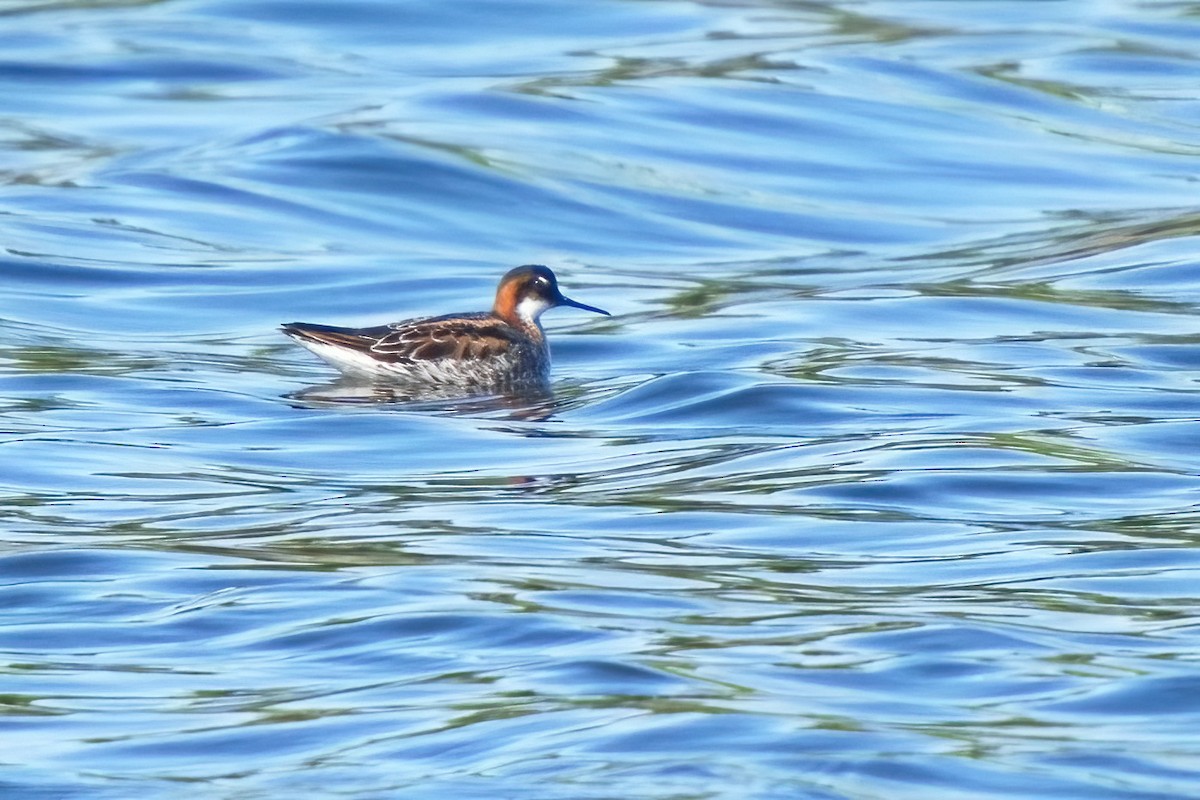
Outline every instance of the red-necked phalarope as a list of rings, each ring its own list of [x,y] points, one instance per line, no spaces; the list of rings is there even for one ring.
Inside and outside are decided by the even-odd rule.
[[[348,374],[428,385],[453,386],[481,390],[547,382],[551,358],[539,317],[544,311],[557,306],[569,306],[606,315],[606,311],[567,298],[560,292],[555,275],[547,266],[526,265],[511,270],[500,279],[492,311],[419,318],[374,327],[351,328],[302,323],[283,324],[282,331],[308,349]]]

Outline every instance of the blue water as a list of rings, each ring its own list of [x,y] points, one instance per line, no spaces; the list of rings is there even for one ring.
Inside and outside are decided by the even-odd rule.
[[[4,4],[0,27],[0,797],[38,800],[313,797],[603,799],[1175,798],[1200,795],[1200,332],[1199,17],[1195,3],[943,2],[469,2],[170,0]],[[552,264],[568,295],[614,312],[612,319],[559,309],[546,316],[556,362],[553,397],[413,403],[339,395],[332,370],[275,331],[282,320],[360,324],[487,307],[500,274],[525,262]]]

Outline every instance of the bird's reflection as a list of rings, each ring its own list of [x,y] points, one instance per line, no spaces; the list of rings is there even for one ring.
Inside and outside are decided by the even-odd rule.
[[[463,415],[496,414],[505,418],[537,421],[549,418],[557,408],[555,396],[549,385],[541,383],[513,386],[503,392],[487,394],[472,393],[460,387],[415,385],[349,377],[344,377],[334,382],[310,386],[284,396],[296,406],[311,408],[364,407],[394,407],[408,411]]]

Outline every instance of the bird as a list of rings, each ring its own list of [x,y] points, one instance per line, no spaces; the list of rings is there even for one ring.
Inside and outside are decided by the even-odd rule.
[[[609,312],[563,296],[553,271],[544,265],[523,265],[510,270],[500,279],[491,311],[416,318],[382,325],[359,328],[294,322],[281,325],[281,331],[349,376],[444,389],[460,389],[475,392],[497,391],[548,384],[551,357],[539,316],[550,308],[565,306],[610,316]]]

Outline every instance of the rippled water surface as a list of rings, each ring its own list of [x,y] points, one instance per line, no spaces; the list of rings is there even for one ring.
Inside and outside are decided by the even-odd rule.
[[[6,798],[687,798],[1173,798],[1200,795],[1200,385],[1200,82],[1200,2],[807,2],[254,0],[66,1],[0,7],[0,706],[0,793]],[[502,271],[526,262],[554,265],[568,295],[614,312],[610,319],[564,309],[546,315],[556,360],[553,396],[410,403],[342,392],[329,368],[275,331],[287,319],[354,325],[486,306]]]

